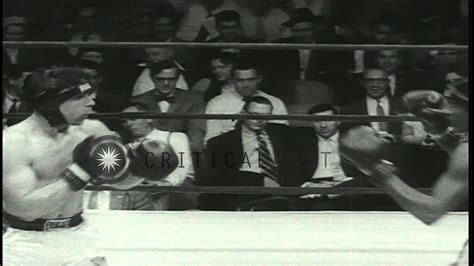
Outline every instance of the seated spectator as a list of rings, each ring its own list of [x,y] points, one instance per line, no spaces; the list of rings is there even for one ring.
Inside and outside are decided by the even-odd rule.
[[[183,74],[185,70],[183,66],[175,59],[175,50],[170,48],[151,47],[149,48],[145,48],[146,57],[147,59],[146,63],[142,63],[137,66],[142,67],[140,68],[146,67],[141,72],[138,77],[133,88],[132,96],[136,96],[150,91],[154,89],[154,84],[150,77],[150,71],[149,66],[154,63],[167,60],[172,60],[176,66],[180,71],[179,77],[177,81],[176,88],[183,90],[188,90],[189,88],[188,84]]]
[[[8,70],[5,78],[3,84],[4,99],[3,104],[3,114],[11,114],[25,112],[30,112],[34,109],[27,103],[24,98],[24,94],[23,90],[25,81],[31,73],[25,65],[11,65]],[[3,129],[6,126],[11,126],[22,121],[22,119],[3,119]]]
[[[152,119],[130,119],[125,121],[125,126],[136,141],[140,140],[144,138],[157,141],[164,142],[171,147],[176,154],[180,154],[180,165],[173,172],[166,177],[153,183],[154,184],[160,186],[179,186],[183,184],[191,170],[192,172],[192,164],[191,153],[187,136],[183,133],[177,132],[171,132],[159,130],[154,128]],[[168,200],[169,194],[152,193],[156,199],[155,202],[161,209],[159,210],[168,209],[169,199]],[[135,105],[124,110],[124,112],[144,112],[148,111],[145,106]]]
[[[196,83],[192,89],[192,91],[198,92],[202,94],[206,103],[215,97],[219,95],[226,89],[231,89],[229,83],[232,77],[232,71],[237,60],[237,56],[235,54],[226,52],[215,52],[210,57],[211,78],[202,79]]]
[[[194,114],[204,113],[205,106],[201,96],[197,93],[190,91],[179,90],[176,87],[180,73],[179,69],[173,61],[161,61],[150,65],[150,77],[153,82],[153,89],[145,93],[143,93],[132,98],[132,103],[139,103],[145,105],[150,111],[160,113],[196,113]],[[153,125],[158,129],[166,131],[186,133],[189,139],[192,152],[201,152],[203,149],[203,140],[205,132],[205,122],[197,119],[153,119]]]
[[[411,90],[418,89],[418,85],[417,81],[416,72],[407,70],[405,66],[404,54],[398,50],[377,50],[379,51],[367,52],[366,55],[366,59],[368,59],[369,66],[385,70],[388,74],[390,90],[389,92],[391,96],[400,97],[407,92]],[[351,89],[346,97],[353,100],[358,99],[363,97],[365,93],[360,82],[362,75],[361,73],[359,74],[353,74],[351,78]]]
[[[80,60],[85,60],[94,62],[98,64],[102,64],[104,63],[104,59],[105,51],[101,49],[95,48],[86,48],[84,49],[79,49],[77,57]]]
[[[204,158],[206,172],[202,179],[197,182],[200,186],[256,186],[275,187],[291,185],[294,177],[295,161],[291,153],[293,149],[288,143],[288,126],[270,123],[266,120],[246,120],[239,122],[235,129],[209,140]],[[235,210],[238,205],[246,201],[254,200],[265,196],[255,195],[200,195],[200,209],[223,210]],[[246,101],[241,112],[249,114],[272,114],[273,109],[271,101],[261,96],[253,96]]]
[[[256,67],[247,62],[241,62],[236,65],[232,73],[232,88],[209,101],[206,107],[205,114],[236,114],[242,111],[246,99],[255,96],[261,96],[267,98],[272,103],[273,109],[273,114],[288,114],[287,110],[284,104],[281,100],[258,89],[262,78]],[[210,139],[233,129],[236,122],[229,120],[207,120],[207,132],[205,138],[206,143]],[[275,123],[289,124],[287,121],[272,121]]]
[[[312,128],[308,127],[294,129],[294,133],[293,137],[295,142],[295,148],[299,163],[301,184],[308,181],[312,182],[327,181],[333,182],[343,181],[348,176],[353,176],[355,170],[344,164],[339,155],[338,146],[340,121],[313,121]],[[312,107],[307,114],[318,115],[336,115],[339,113],[335,106],[328,104],[320,104]]]
[[[179,25],[179,15],[172,7],[164,6],[160,6],[156,13],[152,23],[153,23],[150,41],[161,42],[183,42],[185,41],[176,37],[176,36]]]
[[[295,80],[318,80],[327,83],[336,79],[328,77],[339,72],[343,72],[345,68],[344,64],[345,54],[338,51],[324,51],[304,49],[294,50],[274,51],[268,52],[267,74],[272,76],[273,80],[277,82]],[[306,44],[325,43],[334,43],[328,36],[331,26],[324,17],[317,17],[313,15],[309,9],[301,8],[293,11],[289,20],[282,24],[290,29],[293,36],[275,41],[279,43],[302,43]]]
[[[372,68],[374,69],[366,69],[363,74],[361,84],[364,89],[366,94],[364,98],[350,102],[341,108],[341,114],[345,114],[370,115],[370,116],[377,115],[395,115],[401,112],[402,105],[399,98],[391,97],[389,93],[390,86],[389,83],[388,73],[381,69]],[[390,139],[399,138],[401,133],[401,123],[397,122],[381,122],[359,123],[344,122],[341,126],[341,130],[345,130],[360,125],[367,125],[372,127],[382,134],[386,134]]]
[[[284,38],[290,36],[289,30],[283,27],[282,23],[288,20],[288,15],[282,10],[276,7],[275,6],[275,0],[262,0],[258,1],[248,1],[248,7],[240,10],[242,24],[244,32],[244,35],[251,39],[261,42],[271,42],[277,39]]]
[[[248,43],[253,42],[252,39],[246,37],[243,33],[243,31],[240,14],[235,11],[231,10],[226,10],[216,14],[215,17],[216,30],[217,30],[219,34],[218,36],[207,41],[213,43],[219,42],[226,43]]]
[[[177,34],[178,38],[188,41],[203,42],[218,36],[215,23],[215,15],[220,12],[226,10],[231,10],[238,11],[242,8],[232,0],[195,0],[190,4],[186,13],[182,19]]]
[[[29,48],[10,48],[2,47],[3,61],[3,67],[6,68],[11,65],[20,64],[34,66],[40,66],[44,63],[45,59],[40,49],[36,48],[33,49]],[[14,16],[10,16],[3,18],[2,26],[3,32],[3,41],[24,41],[28,40],[28,32],[27,34],[28,25],[26,20],[24,17]]]

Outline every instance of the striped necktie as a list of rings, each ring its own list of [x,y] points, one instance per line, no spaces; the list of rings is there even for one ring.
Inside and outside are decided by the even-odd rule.
[[[258,149],[259,155],[259,164],[261,171],[262,174],[275,181],[278,181],[278,171],[276,162],[274,161],[272,157],[269,149],[266,142],[263,137],[263,133],[259,132],[258,134],[257,132]]]
[[[379,100],[378,98],[377,103],[376,112],[377,116],[384,116],[385,114],[385,112],[381,104],[380,98]],[[387,122],[379,122],[379,131],[387,131]]]

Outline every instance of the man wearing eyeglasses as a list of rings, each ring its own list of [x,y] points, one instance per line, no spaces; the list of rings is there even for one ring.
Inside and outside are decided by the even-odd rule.
[[[201,96],[195,92],[176,89],[176,86],[180,71],[173,61],[160,61],[150,65],[150,77],[154,85],[154,89],[150,91],[132,98],[132,103],[137,103],[142,104],[148,108],[151,112],[164,113],[204,113],[205,104]],[[173,132],[182,132],[187,134],[190,141],[191,152],[202,152],[203,143],[203,139],[205,132],[205,121],[194,119],[154,119],[153,124],[156,129]]]
[[[349,103],[341,108],[341,114],[349,115],[350,114],[377,116],[392,115],[398,114],[401,110],[401,103],[399,99],[394,97],[391,97],[389,93],[390,85],[388,74],[385,70],[374,68],[372,69],[366,69],[363,74],[361,82],[361,85],[365,92],[365,97],[359,100]],[[401,132],[401,123],[397,122],[390,123],[384,122],[349,123],[346,122],[341,125],[342,131],[360,125],[368,125],[375,129],[379,132],[393,140],[396,136],[400,136]]]

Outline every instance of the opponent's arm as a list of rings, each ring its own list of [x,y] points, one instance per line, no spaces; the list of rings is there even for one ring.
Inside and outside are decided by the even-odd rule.
[[[57,202],[61,202],[66,198],[70,197],[72,193],[79,193],[70,191],[69,185],[63,178],[40,188],[38,178],[27,159],[16,151],[13,147],[6,147],[6,144],[3,150],[4,154],[3,165],[3,200],[8,203],[7,206],[14,206],[15,211],[14,215],[20,216],[25,219],[33,220],[47,213],[53,212],[58,208],[63,207]]]
[[[377,165],[374,169],[374,173],[375,177],[383,181],[379,183],[400,206],[414,215],[426,224],[430,224],[434,222],[447,212],[456,208],[467,198],[468,192],[468,169],[467,160],[468,152],[467,145],[462,145],[456,150],[448,169],[439,179],[434,186],[432,196],[424,194],[409,186],[393,173],[392,167],[382,164]]]

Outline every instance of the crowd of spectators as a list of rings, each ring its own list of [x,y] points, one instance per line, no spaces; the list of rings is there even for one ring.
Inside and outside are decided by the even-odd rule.
[[[165,47],[129,48],[3,48],[3,113],[32,112],[31,105],[22,97],[25,80],[36,68],[56,66],[77,66],[87,73],[91,86],[96,89],[95,112],[120,112],[143,111],[162,113],[224,114],[307,114],[326,115],[349,114],[374,115],[409,115],[400,103],[400,97],[407,91],[419,89],[433,90],[443,93],[448,83],[468,78],[468,50],[304,50],[200,49]],[[26,1],[4,1],[3,41],[158,42],[352,44],[468,44],[468,1],[406,1],[280,0],[206,0],[114,1],[113,6],[79,0],[72,6],[58,0],[42,1],[41,7]],[[162,186],[251,186],[274,187],[284,186],[327,187],[349,184],[353,186],[369,186],[362,174],[339,158],[337,146],[339,133],[357,125],[349,122],[314,122],[249,120],[245,121],[185,119],[140,119],[124,120],[103,120],[106,125],[130,142],[145,137],[168,141],[175,151],[187,154],[185,168],[179,168],[162,181]],[[429,186],[446,167],[446,155],[438,149],[419,122],[366,122],[394,143],[392,158],[405,171],[408,184]],[[134,209],[189,209],[234,210],[244,203],[269,197],[266,195],[174,195],[138,192],[108,192],[109,208]],[[287,199],[300,209],[344,208],[391,209],[393,202],[373,199],[369,196],[353,197],[309,195]],[[18,123],[21,119],[2,119],[4,128]],[[102,195],[96,191],[87,197],[87,202]],[[96,208],[100,205],[87,203],[89,207]]]

